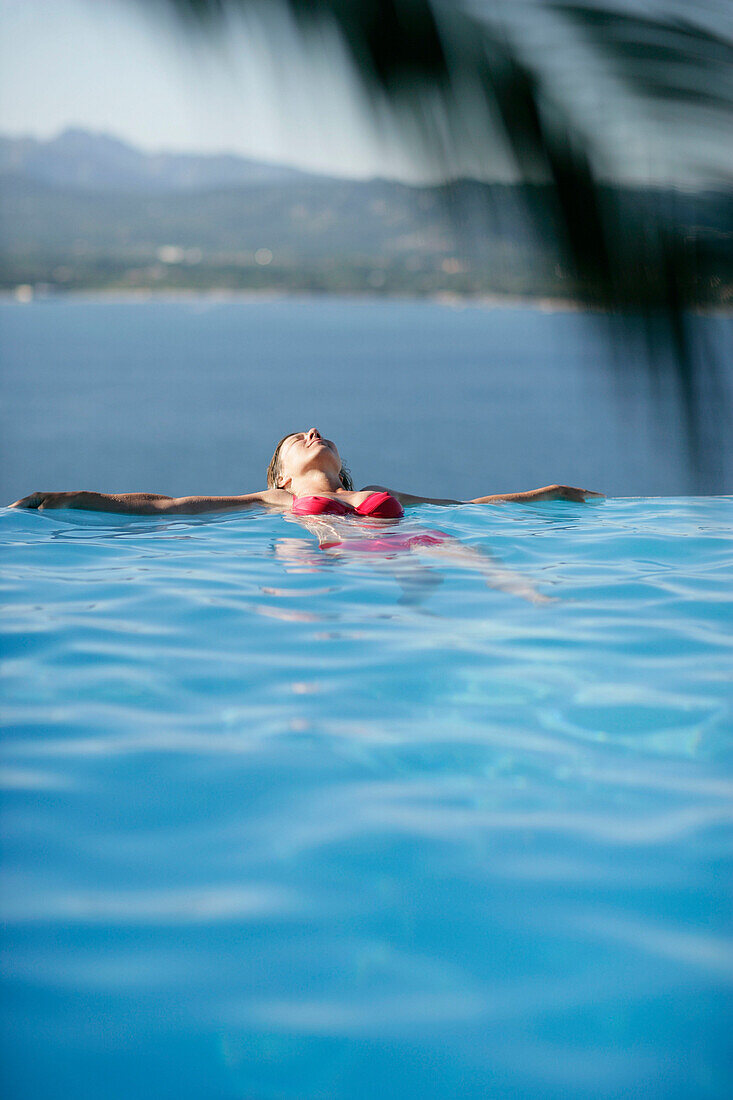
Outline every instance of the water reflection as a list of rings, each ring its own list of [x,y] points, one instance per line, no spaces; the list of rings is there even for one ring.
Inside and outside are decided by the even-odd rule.
[[[419,609],[444,581],[445,577],[438,567],[442,565],[482,575],[488,588],[518,596],[534,604],[551,603],[553,598],[541,592],[529,577],[508,568],[484,548],[467,545],[457,537],[443,530],[427,529],[414,523],[408,524],[398,520],[364,519],[356,521],[351,517],[307,517],[284,514],[283,519],[303,527],[317,539],[317,548],[311,541],[297,538],[280,538],[273,543],[273,551],[288,573],[318,573],[333,561],[354,565],[364,562],[377,573],[385,574],[397,583],[401,591],[397,604]]]

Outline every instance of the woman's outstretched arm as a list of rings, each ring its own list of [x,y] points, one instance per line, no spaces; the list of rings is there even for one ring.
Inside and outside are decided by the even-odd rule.
[[[363,489],[374,491],[389,491],[404,507],[421,504],[451,505],[458,504],[492,504],[506,502],[528,503],[551,500],[564,500],[584,503],[588,498],[602,498],[605,494],[564,485],[551,485],[533,490],[515,493],[490,495],[470,500],[462,500],[430,498],[409,494],[394,490],[387,490],[382,486],[369,485]]]
[[[86,491],[56,492],[35,492],[13,503],[9,507],[41,510],[67,508],[122,514],[141,515],[201,514],[209,512],[232,511],[258,505],[285,506],[290,499],[290,495],[279,489],[268,489],[261,492],[232,497],[213,497],[195,496],[174,498],[164,495],[145,493],[108,494]]]
[[[570,486],[555,484],[524,492],[505,494],[497,494],[473,499],[468,503],[485,504],[508,502],[528,503],[541,501],[562,500],[577,502],[584,502],[589,498],[603,498],[605,494]]]

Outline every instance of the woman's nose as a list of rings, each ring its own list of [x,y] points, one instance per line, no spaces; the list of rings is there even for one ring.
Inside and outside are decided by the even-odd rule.
[[[315,437],[320,439],[320,434],[317,428],[313,427],[307,432],[309,440]]]

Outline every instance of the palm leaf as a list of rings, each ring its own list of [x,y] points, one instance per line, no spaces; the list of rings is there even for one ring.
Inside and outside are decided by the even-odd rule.
[[[730,280],[731,180],[724,165],[724,129],[733,105],[733,44],[719,30],[657,8],[656,14],[610,3],[510,4],[494,0],[468,6],[419,0],[213,0],[157,0],[185,19],[192,33],[226,26],[226,19],[239,11],[261,16],[266,29],[268,12],[283,4],[301,26],[306,49],[311,28],[327,23],[337,29],[376,111],[387,101],[404,124],[420,134],[425,153],[443,166],[447,178],[455,174],[456,134],[468,132],[488,169],[497,155],[510,156],[522,185],[526,216],[546,238],[550,225],[559,262],[570,271],[585,302],[611,312],[623,332],[625,353],[619,360],[670,384],[685,416],[691,458],[703,485],[710,475],[708,466],[727,419],[725,378],[717,355],[698,353],[688,311],[714,277]],[[669,146],[683,133],[721,134],[720,165],[699,164],[717,188],[718,222],[724,204],[723,233],[692,235],[668,195],[619,187],[607,178],[614,154],[608,135],[584,119],[574,96],[536,47],[537,33],[546,25],[552,38],[548,54],[566,55],[569,72],[579,49],[614,81],[620,104],[646,118],[647,131]],[[586,64],[586,84],[594,82],[592,66]],[[456,189],[448,182],[446,198]]]

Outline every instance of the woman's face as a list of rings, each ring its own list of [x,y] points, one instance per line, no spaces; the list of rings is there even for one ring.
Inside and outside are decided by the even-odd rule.
[[[339,474],[342,466],[340,455],[333,441],[323,438],[317,428],[311,428],[305,432],[296,433],[288,437],[282,445],[279,458],[280,472],[279,483],[280,487],[287,487],[287,483],[292,479],[313,471]]]

